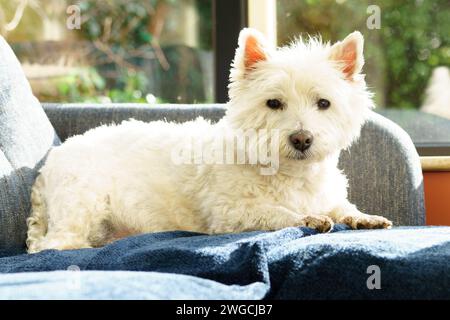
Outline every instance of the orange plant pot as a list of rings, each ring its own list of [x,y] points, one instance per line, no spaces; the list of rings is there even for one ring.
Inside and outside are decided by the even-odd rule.
[[[423,172],[424,180],[425,203],[426,211],[426,225],[450,225],[450,172]]]

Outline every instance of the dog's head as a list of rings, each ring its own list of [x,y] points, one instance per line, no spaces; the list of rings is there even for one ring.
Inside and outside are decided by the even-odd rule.
[[[312,38],[305,42],[301,40],[296,41],[289,46],[276,49],[271,47],[260,33],[251,29],[245,29],[240,32],[239,45],[231,70],[229,91],[230,101],[226,117],[232,127],[240,129],[279,129],[279,151],[281,158],[308,161],[319,161],[348,147],[358,137],[361,128],[373,103],[361,71],[364,62],[363,53],[363,36],[358,32],[352,33],[342,41],[333,45],[323,44],[320,40]]]

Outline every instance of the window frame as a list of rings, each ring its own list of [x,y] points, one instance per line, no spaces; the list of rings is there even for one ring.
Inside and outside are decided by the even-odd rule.
[[[240,30],[248,26],[248,0],[213,0],[212,10],[213,30],[214,80],[214,99],[216,103],[227,103],[228,98],[229,68],[234,57]]]

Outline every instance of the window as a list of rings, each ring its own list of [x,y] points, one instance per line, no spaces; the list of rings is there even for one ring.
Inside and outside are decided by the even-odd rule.
[[[341,39],[354,30],[362,31],[365,39],[365,53],[366,63],[364,68],[367,82],[375,94],[376,110],[399,124],[410,134],[418,150],[421,155],[450,155],[450,120],[417,111],[430,101],[425,89],[432,79],[443,89],[435,91],[432,99],[440,100],[440,115],[446,114],[450,118],[450,98],[445,98],[445,92],[450,92],[450,75],[448,71],[450,64],[450,3],[446,0],[427,1],[423,0],[306,0],[297,1],[277,0],[277,24],[278,44],[285,44],[300,34],[321,35],[324,40],[333,42]]]
[[[260,29],[274,44],[283,45],[299,35],[321,35],[324,40],[334,42],[356,29],[364,33],[367,82],[375,94],[377,111],[401,125],[411,136],[421,155],[450,155],[450,138],[442,128],[450,126],[450,71],[450,5],[448,0],[190,0],[32,0],[0,0],[0,32],[11,44],[23,65],[34,92],[42,102],[101,102],[200,103],[228,101],[227,87],[230,64],[233,58],[240,29],[248,25]],[[439,87],[426,94],[430,81]],[[425,114],[417,110],[424,110],[438,115]],[[78,9],[79,25],[75,23]]]
[[[213,77],[212,22],[212,2],[208,0],[118,0],[106,1],[87,0],[79,1],[57,0],[33,1],[13,0],[0,0],[0,32],[12,46],[22,64],[36,96],[43,102],[124,102],[197,103],[212,102],[214,98]]]

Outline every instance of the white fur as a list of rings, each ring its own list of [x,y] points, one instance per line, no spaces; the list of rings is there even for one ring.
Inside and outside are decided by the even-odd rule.
[[[381,217],[362,214],[347,199],[347,179],[337,167],[339,152],[350,145],[358,136],[372,103],[363,78],[359,73],[362,63],[362,35],[353,32],[344,42],[355,41],[358,52],[355,73],[350,81],[342,72],[342,62],[335,58],[337,50],[341,50],[342,42],[332,47],[312,38],[307,42],[297,41],[288,47],[277,49],[268,47],[259,33],[250,29],[243,29],[231,73],[230,100],[225,118],[215,125],[201,119],[181,124],[160,121],[148,123],[131,120],[116,126],[103,126],[71,138],[51,151],[32,190],[32,214],[28,221],[29,227],[27,245],[30,253],[46,249],[69,249],[99,246],[126,235],[167,230],[185,230],[209,233],[221,233],[251,230],[273,230],[291,226],[309,226],[327,232],[335,221],[358,227],[374,228],[391,226],[390,222]],[[257,165],[188,165],[175,165],[171,158],[171,150],[186,141],[186,136],[203,139],[210,143],[219,130],[250,129],[280,129],[280,169],[275,175],[261,175]],[[305,159],[300,159],[298,153],[289,143],[288,138],[291,133],[300,129],[308,130],[314,134],[314,141]],[[257,62],[251,69],[244,67],[245,41],[248,36],[256,37],[267,56],[266,60]],[[272,110],[266,106],[266,100],[277,98],[285,103],[284,110]],[[319,110],[316,104],[320,97],[332,101],[329,110]]]

